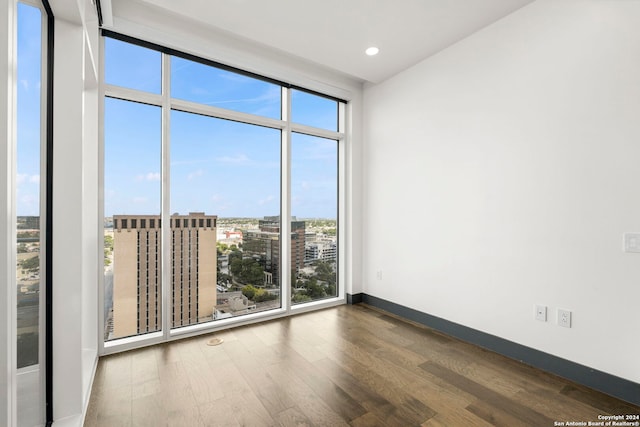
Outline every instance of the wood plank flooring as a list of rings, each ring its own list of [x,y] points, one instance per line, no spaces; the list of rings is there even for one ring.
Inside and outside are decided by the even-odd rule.
[[[598,415],[640,414],[640,408],[449,337],[361,304],[353,306],[343,306],[100,358],[85,422],[85,426],[359,426],[553,426],[555,422],[598,421]],[[213,336],[225,339],[219,347],[205,345]]]

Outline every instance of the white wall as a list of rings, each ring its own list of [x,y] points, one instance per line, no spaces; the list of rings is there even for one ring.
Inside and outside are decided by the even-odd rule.
[[[84,412],[88,403],[93,376],[97,361],[97,330],[98,316],[97,287],[99,271],[98,261],[102,255],[98,242],[98,108],[96,67],[94,61],[97,54],[97,17],[90,1],[63,0],[53,4],[55,18],[54,105],[53,232],[53,413],[56,426],[82,426]]]
[[[640,115],[640,1],[540,0],[385,82],[364,90],[365,113],[364,292],[640,383],[640,342],[635,338],[640,330],[640,254],[622,253],[622,232],[640,230]],[[555,325],[558,307],[573,311],[573,327],[569,329]],[[534,303],[550,306],[548,323],[534,320]]]

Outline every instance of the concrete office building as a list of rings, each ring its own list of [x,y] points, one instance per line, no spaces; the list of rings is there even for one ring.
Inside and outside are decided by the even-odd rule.
[[[114,283],[113,306],[113,339],[160,330],[162,326],[161,305],[162,256],[161,251],[161,221],[159,215],[114,215]],[[171,263],[168,267],[171,272],[172,312],[172,327],[180,327],[211,320],[216,301],[216,217],[202,213],[191,213],[187,215],[171,215]]]

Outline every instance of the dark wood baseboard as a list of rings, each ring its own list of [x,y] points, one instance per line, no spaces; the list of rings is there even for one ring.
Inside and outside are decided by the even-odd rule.
[[[351,305],[361,303],[363,302],[363,293],[358,293],[356,294],[347,294],[347,303]]]

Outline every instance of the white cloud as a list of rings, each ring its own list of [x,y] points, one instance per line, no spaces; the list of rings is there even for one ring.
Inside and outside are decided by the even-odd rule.
[[[192,165],[206,163],[210,161],[210,159],[203,159],[186,160],[178,161],[173,161],[171,162],[171,166],[184,165]]]
[[[223,203],[225,204],[216,205],[215,210],[216,214],[217,213],[228,211],[232,208],[232,204],[230,203]]]
[[[258,205],[263,206],[270,203],[275,200],[275,197],[272,195],[270,195],[265,198],[258,201]]]
[[[210,105],[214,105],[234,103],[246,103],[255,104],[259,103],[263,104],[268,103],[275,103],[280,102],[281,90],[278,86],[270,86],[261,94],[255,97],[248,98],[226,99],[213,100],[204,103]],[[236,81],[242,81],[237,79],[236,76],[226,75],[228,76],[224,76],[227,80]],[[246,78],[242,76],[238,76],[241,80],[246,80]]]
[[[17,204],[16,208],[18,212],[18,215],[39,215],[40,207],[40,200],[38,194],[23,194],[18,189],[16,200],[17,200]]]
[[[250,160],[248,156],[247,156],[243,153],[242,153],[232,157],[231,156],[227,156],[221,157],[216,159],[217,161],[222,163],[241,164],[245,164],[250,162]]]
[[[204,171],[200,169],[198,170],[197,170],[188,174],[187,178],[188,180],[192,180],[198,177],[200,177],[204,175]]]
[[[16,184],[19,185],[25,183],[32,183],[39,184],[40,182],[40,175],[36,174],[37,175],[21,174],[18,173],[16,176]]]
[[[21,197],[20,196],[20,201],[24,203],[33,203],[38,201],[38,200],[37,196],[30,194],[28,194]]]
[[[159,181],[161,178],[161,174],[158,172],[150,172],[145,175],[146,174],[140,174],[135,177],[136,181]]]
[[[20,83],[25,90],[28,91],[29,89],[29,84],[28,80],[23,79],[19,81],[21,82]]]

